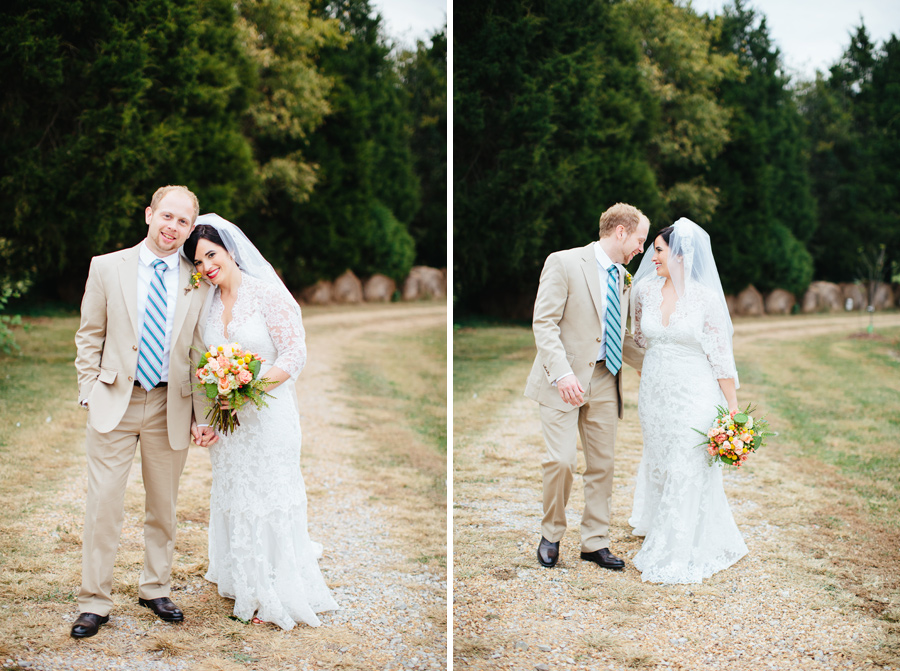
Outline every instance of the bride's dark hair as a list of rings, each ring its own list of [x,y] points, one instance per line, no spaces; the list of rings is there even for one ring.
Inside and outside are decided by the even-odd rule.
[[[206,239],[221,247],[227,251],[227,248],[218,231],[215,227],[205,224],[200,224],[195,227],[183,245],[183,250],[186,257],[192,265],[195,260],[195,252],[200,239]]]
[[[662,237],[668,247],[669,243],[671,235],[674,230],[674,226],[667,226],[659,231],[657,234],[657,237]],[[188,244],[186,242],[185,246]]]

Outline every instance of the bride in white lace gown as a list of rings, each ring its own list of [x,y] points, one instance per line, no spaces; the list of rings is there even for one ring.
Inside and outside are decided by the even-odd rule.
[[[249,403],[239,411],[240,426],[230,435],[222,435],[210,448],[212,471],[209,534],[209,566],[205,579],[218,584],[219,594],[235,600],[234,615],[240,619],[273,623],[287,630],[302,622],[313,627],[320,624],[317,613],[338,609],[317,564],[322,547],[310,540],[307,528],[307,500],[300,468],[301,433],[294,382],[306,362],[305,336],[299,307],[269,265],[237,227],[214,214],[200,216],[183,252],[216,288],[211,295],[203,340],[209,346],[235,342],[264,359],[261,375],[279,384],[269,388],[268,407],[257,409]]]
[[[709,245],[708,235],[694,223],[682,218],[674,226],[662,230],[654,243],[655,255],[646,254],[634,282],[634,343],[646,348],[639,389],[639,414],[644,442],[630,522],[636,535],[645,537],[641,548],[633,560],[644,581],[664,583],[697,583],[734,564],[749,551],[735,523],[724,492],[721,464],[708,465],[706,449],[697,446],[704,438],[692,429],[708,430],[715,418],[717,404],[737,410],[737,375],[731,346],[732,327]]]

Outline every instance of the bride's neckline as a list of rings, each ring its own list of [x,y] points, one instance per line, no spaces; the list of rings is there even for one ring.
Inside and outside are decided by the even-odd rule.
[[[227,338],[229,329],[234,320],[234,309],[240,298],[243,289],[246,283],[247,275],[241,271],[241,281],[238,285],[234,293],[234,301],[231,306],[231,317],[227,324],[225,322],[225,307],[221,289],[220,287],[216,287],[219,300],[222,306],[222,311],[219,317],[219,320],[222,325],[223,331],[223,335]]]
[[[663,292],[663,287],[665,286],[666,278],[662,277],[657,278],[662,281],[658,283],[658,292],[659,298],[657,306],[660,317],[660,323],[664,330],[668,330],[673,317],[678,311],[680,301],[682,297],[676,296],[674,305],[671,312],[668,316],[668,323],[664,322],[663,307],[663,303],[665,299]]]

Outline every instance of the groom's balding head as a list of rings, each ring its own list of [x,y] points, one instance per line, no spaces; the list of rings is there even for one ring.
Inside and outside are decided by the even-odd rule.
[[[190,199],[193,207],[193,216],[191,222],[192,226],[199,213],[199,202],[197,196],[185,186],[175,185],[167,185],[156,190],[152,197],[150,205],[150,209],[155,211],[158,207],[163,198],[171,192],[176,191],[181,192]]]

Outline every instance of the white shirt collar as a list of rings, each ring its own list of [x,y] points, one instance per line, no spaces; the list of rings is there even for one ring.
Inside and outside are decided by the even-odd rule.
[[[615,265],[618,273],[619,269],[618,264],[614,264],[603,249],[598,240],[593,243],[595,256],[597,261],[604,270],[608,273],[610,265]]]
[[[142,243],[139,254],[140,262],[147,267],[152,267],[152,263],[161,257],[156,256],[149,248],[145,239]],[[161,259],[163,261],[167,264],[168,270],[173,270],[177,268],[179,264],[179,252],[177,251],[174,253]]]

